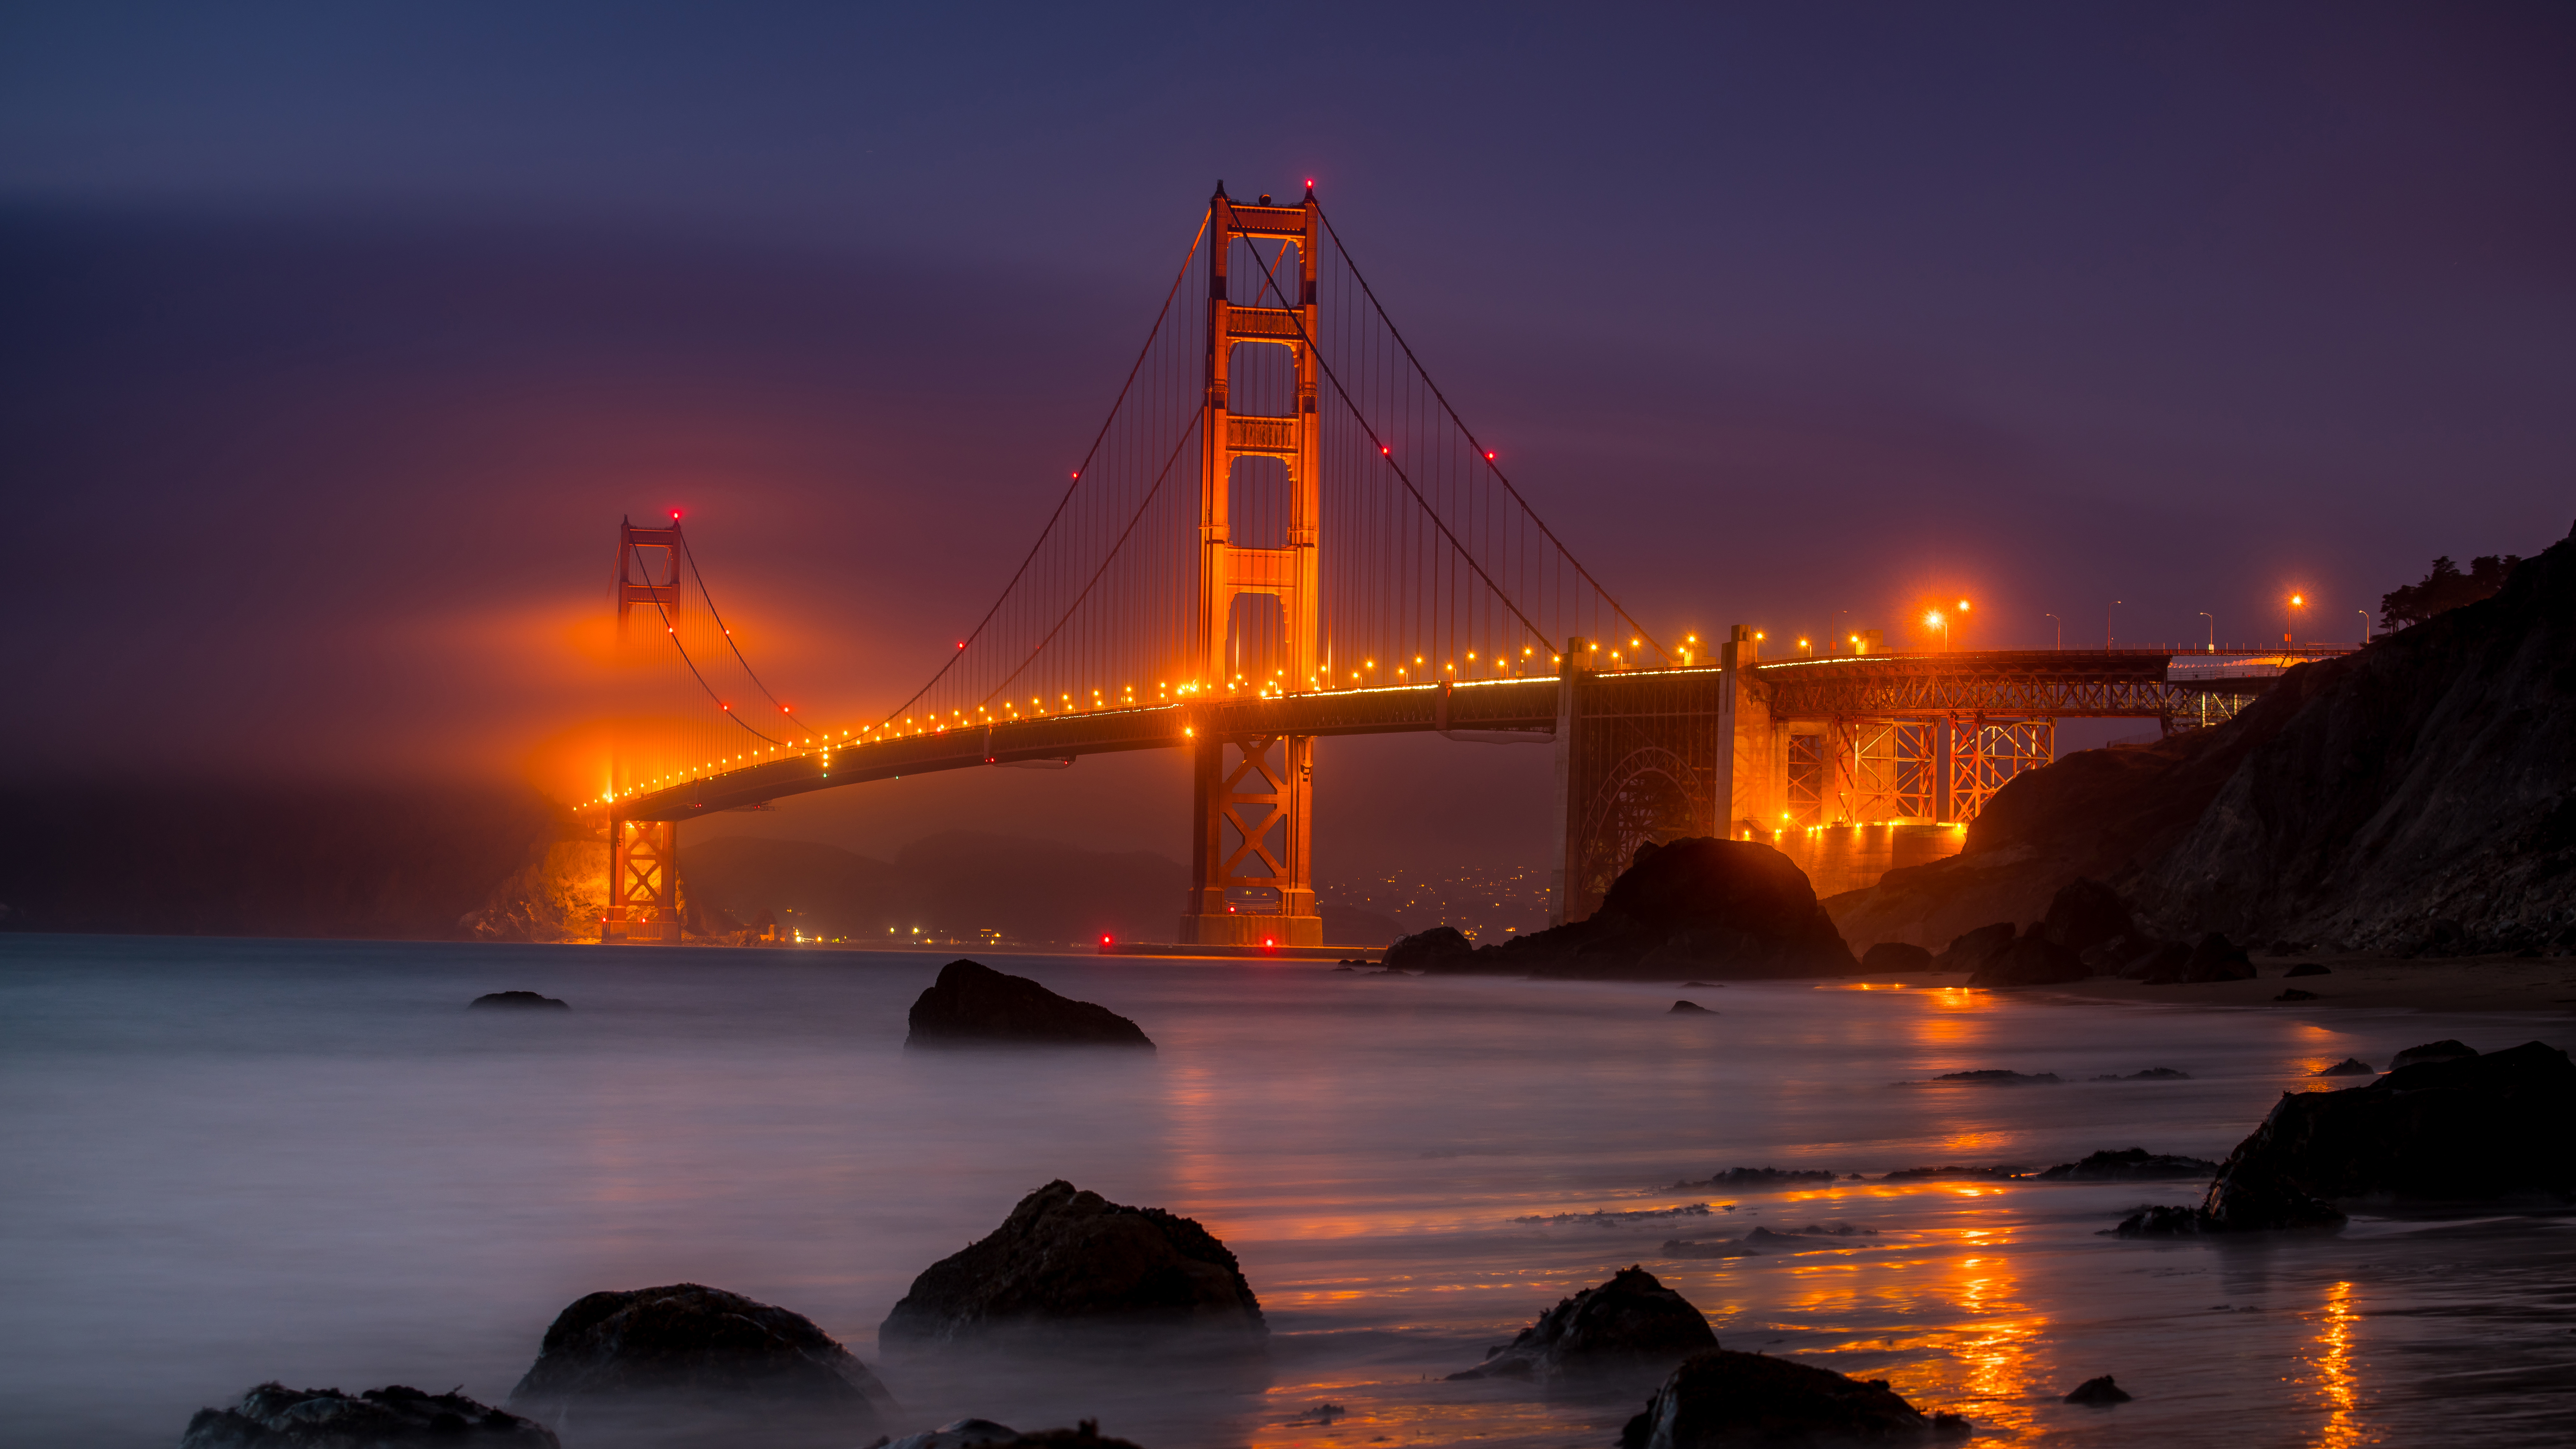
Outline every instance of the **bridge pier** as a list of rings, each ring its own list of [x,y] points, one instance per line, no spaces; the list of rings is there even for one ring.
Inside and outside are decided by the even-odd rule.
[[[677,944],[683,939],[678,888],[677,821],[616,819],[611,822],[612,855],[609,904],[602,923],[602,942],[654,942]]]
[[[1325,944],[1311,877],[1313,736],[1274,736],[1229,740],[1212,736],[1197,740],[1192,749],[1194,839],[1191,896],[1178,926],[1180,945],[1313,946]],[[1237,890],[1257,893],[1256,899],[1232,899]]]

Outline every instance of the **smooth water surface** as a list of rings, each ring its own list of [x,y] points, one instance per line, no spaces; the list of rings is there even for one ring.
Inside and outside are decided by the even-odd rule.
[[[1558,1298],[1640,1261],[1707,1312],[1724,1346],[1804,1356],[1970,1417],[1996,1441],[2156,1445],[2559,1444],[2576,1406],[2576,1219],[2510,1214],[2438,1221],[2359,1217],[2342,1233],[2145,1244],[2098,1235],[2131,1205],[2191,1198],[2199,1187],[1850,1181],[1800,1193],[1719,1195],[1672,1185],[1735,1165],[1827,1167],[1848,1175],[1938,1164],[2048,1164],[2128,1145],[2218,1158],[2316,1067],[2452,1035],[2482,1049],[2571,1038],[2565,1021],[2387,1013],[2316,1023],[2273,1013],[2084,1004],[1842,983],[1679,987],[1362,976],[1307,964],[1000,956],[991,963],[1137,1019],[1159,1051],[905,1051],[905,1009],[946,958],[927,955],[10,936],[0,952],[0,1439],[31,1444],[172,1445],[192,1412],[267,1378],[354,1390],[394,1381],[502,1400],[554,1314],[583,1292],[683,1281],[712,1283],[804,1312],[879,1368],[904,1407],[895,1434],[974,1412],[1032,1429],[1089,1417],[1154,1449],[1236,1444],[1608,1444],[1636,1402],[1553,1402],[1520,1385],[1445,1382]],[[1021,1195],[1053,1178],[1200,1219],[1238,1254],[1275,1330],[1266,1392],[1154,1372],[977,1382],[930,1365],[878,1364],[874,1328],[919,1270],[993,1228]],[[1662,1245],[1823,1222],[1877,1230],[1757,1258],[1673,1259]],[[2058,1073],[2061,1086],[1905,1086],[1972,1067]],[[569,999],[572,1012],[467,1012],[475,994],[519,987]],[[2079,1380],[2111,1372],[2137,1401],[2105,1412],[2057,1402]],[[2190,1073],[2182,1082],[2088,1081],[2160,1065]],[[1719,1014],[1668,1016],[1678,994]]]

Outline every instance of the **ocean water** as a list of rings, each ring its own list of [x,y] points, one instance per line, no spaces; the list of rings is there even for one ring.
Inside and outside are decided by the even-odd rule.
[[[1132,1016],[1160,1043],[1148,1053],[904,1051],[905,1012],[942,955],[18,936],[0,936],[0,1443],[166,1447],[193,1412],[266,1379],[353,1390],[396,1382],[502,1400],[558,1310],[586,1291],[696,1280],[797,1309],[877,1366],[902,1404],[896,1435],[972,1412],[1030,1429],[1091,1417],[1143,1445],[1608,1445],[1637,1400],[1553,1400],[1522,1384],[1445,1381],[1563,1295],[1641,1262],[1706,1312],[1721,1342],[1885,1379],[1919,1406],[1964,1412],[1991,1441],[2081,1445],[2565,1444],[2576,1417],[2576,1217],[2357,1218],[2340,1233],[2148,1244],[2099,1235],[2130,1206],[2194,1197],[2198,1186],[1849,1181],[1792,1193],[1728,1195],[1673,1185],[1739,1164],[1867,1174],[1930,1164],[2048,1164],[2129,1145],[2217,1158],[2322,1064],[2454,1035],[2482,1049],[2575,1038],[2566,1021],[2388,1013],[2315,1023],[2272,1013],[2068,1003],[1855,983],[1656,986],[1357,976],[1315,965],[996,956],[990,963]],[[1222,1381],[1167,1369],[997,1376],[878,1360],[874,1329],[921,1268],[990,1230],[1023,1194],[1053,1178],[1198,1218],[1236,1251],[1275,1331],[1266,1381]],[[1750,1259],[1672,1259],[1662,1244],[1825,1222],[1875,1230]],[[467,1012],[473,995],[518,987],[569,999],[571,1013]],[[2060,1086],[1909,1086],[1975,1067],[2059,1073]],[[2138,1397],[2109,1411],[2058,1402],[2078,1381],[2107,1372]],[[2159,1065],[2190,1073],[2180,1082],[2088,1081]],[[1668,1016],[1677,995],[1717,1014]]]

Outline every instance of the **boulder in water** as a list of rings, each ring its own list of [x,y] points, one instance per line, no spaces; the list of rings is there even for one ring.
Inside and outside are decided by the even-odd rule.
[[[1258,1347],[1268,1332],[1260,1307],[1233,1254],[1198,1222],[1157,1209],[1119,1205],[1058,1179],[1026,1196],[993,1233],[921,1272],[882,1324],[879,1341],[891,1350],[983,1343],[1091,1344],[1111,1348],[1145,1341],[1230,1351]]]
[[[2326,1077],[2360,1075],[2374,1075],[2374,1068],[2356,1058],[2348,1057],[2310,1074],[2316,1077]]]
[[[2221,1164],[2188,1156],[2149,1153],[2135,1146],[2129,1149],[2096,1151],[2077,1162],[2057,1165],[2038,1174],[2040,1180],[2088,1182],[2206,1179],[2214,1176]]]
[[[2328,975],[2332,974],[2331,969],[2320,963],[2309,961],[2296,964],[2289,968],[2283,975],[2288,978],[2301,978]]]
[[[1933,954],[1925,947],[1905,942],[1883,941],[1869,947],[1860,958],[1861,969],[1867,974],[1886,975],[1930,972],[1935,969]]]
[[[1719,1345],[1703,1314],[1683,1297],[1634,1264],[1605,1282],[1562,1300],[1478,1367],[1449,1375],[1451,1379],[1513,1378],[1543,1381],[1634,1373],[1660,1374],[1676,1361]]]
[[[1435,974],[1463,972],[1474,969],[1476,947],[1463,933],[1451,926],[1439,925],[1424,931],[1401,937],[1385,949],[1381,962],[1386,969]]]
[[[2444,1040],[2408,1048],[2397,1053],[2392,1059],[2390,1070],[2394,1071],[2422,1062],[2454,1060],[2478,1056],[2477,1051],[2454,1039]]]
[[[1694,1356],[1680,1365],[1622,1431],[1619,1449],[1755,1449],[1755,1445],[1791,1449],[1828,1444],[1916,1444],[1967,1434],[1972,1426],[1954,1414],[1923,1415],[1880,1380],[1863,1381],[1787,1358],[1714,1349]]]
[[[1711,838],[1684,838],[1664,845],[1640,845],[1629,868],[1609,886],[1602,907],[1589,919],[1518,937],[1476,953],[1476,970],[1520,972],[1543,978],[1665,980],[1692,978],[1773,979],[1851,974],[1859,966],[1796,863],[1766,844]]]
[[[910,1010],[908,1046],[996,1043],[1095,1045],[1153,1048],[1153,1043],[1134,1022],[1098,1005],[1061,996],[1033,980],[1002,973],[966,958],[945,965],[933,985],[918,998]]]
[[[511,1408],[561,1425],[607,1419],[674,1429],[702,1419],[709,1442],[756,1440],[770,1444],[828,1443],[874,1429],[880,1411],[893,1407],[893,1399],[864,1364],[802,1315],[726,1291],[685,1283],[647,1289],[591,1293],[569,1305],[545,1331],[539,1355],[509,1396]]]
[[[2093,1406],[2108,1406],[2131,1401],[2134,1396],[2119,1388],[2112,1376],[2104,1375],[2086,1381],[2064,1396],[2063,1402]]]
[[[1059,1429],[1023,1434],[989,1420],[970,1417],[936,1429],[889,1442],[880,1441],[881,1449],[1140,1449],[1130,1441],[1101,1435],[1095,1420],[1082,1420],[1075,1429]]]
[[[2233,1151],[2199,1207],[2140,1210],[2116,1229],[2123,1235],[2229,1232],[2340,1223],[2340,1201],[2489,1202],[2517,1196],[2552,1202],[2576,1201],[2576,1137],[2564,1125],[2576,1117],[2576,1067],[2565,1052],[2536,1041],[2496,1054],[2415,1063],[2354,1089],[2285,1094],[2262,1125]]]
[[[510,990],[481,995],[468,1004],[470,1008],[487,1009],[527,1009],[554,1010],[569,1009],[568,1002],[525,990]]]
[[[1718,1014],[1709,1009],[1687,999],[1675,1001],[1666,1014],[1680,1014],[1684,1015],[1703,1014]]]
[[[180,1441],[180,1449],[447,1449],[557,1449],[559,1440],[551,1429],[455,1393],[433,1394],[398,1384],[347,1396],[339,1390],[288,1389],[274,1380],[251,1388],[232,1409],[202,1409],[193,1416]]]

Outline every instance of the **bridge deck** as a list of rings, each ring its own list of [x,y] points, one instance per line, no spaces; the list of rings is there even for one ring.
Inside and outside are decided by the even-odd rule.
[[[781,753],[775,758],[628,798],[615,813],[634,820],[677,820],[802,793],[914,774],[1188,745],[1193,738],[1404,733],[1554,732],[1560,681],[1539,677],[1178,703],[925,730]],[[2166,678],[2177,649],[1871,655],[1766,662],[1752,667],[1756,687],[1768,696],[1772,718],[1917,718],[1969,713],[1999,717],[2178,717],[2194,712],[2204,692],[2257,693],[2270,678],[2237,676],[2193,682]],[[1589,675],[1593,685],[1617,690],[1624,681],[1646,687],[1721,671],[1707,666]],[[2302,649],[2293,653],[2310,657],[2349,650]]]

